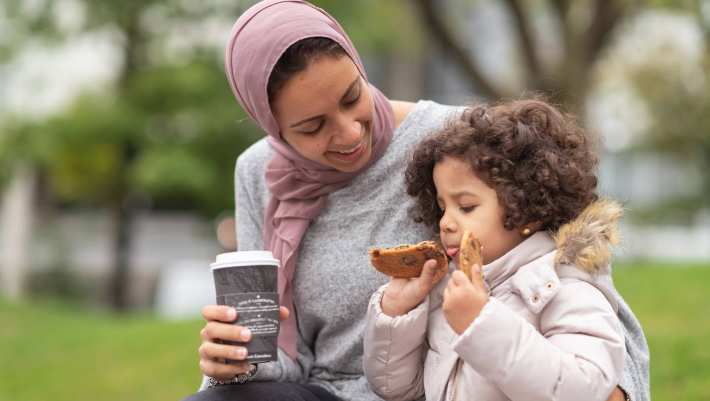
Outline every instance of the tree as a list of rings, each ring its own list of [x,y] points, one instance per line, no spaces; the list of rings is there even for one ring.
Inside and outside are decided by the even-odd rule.
[[[672,158],[679,162],[695,165],[700,175],[699,186],[694,194],[670,200],[646,212],[651,215],[657,215],[660,209],[667,218],[690,220],[700,209],[710,210],[710,134],[710,112],[710,51],[705,57],[701,68],[702,74],[694,78],[692,83],[686,78],[652,65],[640,69],[635,73],[634,86],[645,100],[651,119],[648,134],[638,148],[643,151],[657,152]]]
[[[512,29],[515,33],[524,64],[524,86],[512,92],[496,85],[481,71],[477,55],[467,49],[457,29],[452,27],[465,23],[446,13],[442,3],[453,3],[430,0],[416,0],[415,3],[424,24],[428,29],[431,38],[459,68],[474,90],[483,97],[493,100],[514,97],[525,91],[544,92],[553,99],[573,108],[580,109],[589,87],[594,65],[611,41],[614,30],[623,19],[633,14],[638,9],[638,2],[621,0],[605,0],[583,1],[553,0],[548,2],[513,0],[501,0],[502,4],[511,16],[513,23]],[[545,68],[541,60],[540,42],[534,33],[537,14],[549,8],[549,13],[558,28],[562,54],[551,68]]]
[[[113,232],[113,262],[110,295],[112,305],[118,310],[126,309],[132,226],[136,210],[148,197],[154,207],[198,210],[212,216],[233,206],[233,170],[236,156],[261,135],[238,107],[226,83],[222,69],[221,50],[210,44],[192,44],[177,52],[168,52],[168,43],[178,37],[182,39],[182,30],[210,18],[226,16],[229,25],[248,4],[242,2],[155,0],[144,1],[80,0],[79,4],[85,16],[75,31],[89,33],[105,29],[113,29],[120,36],[122,64],[115,81],[94,88],[78,97],[66,110],[39,121],[21,120],[11,125],[5,123],[0,141],[7,146],[0,148],[0,165],[13,168],[18,153],[42,169],[53,193],[62,204],[105,208],[111,211]],[[11,59],[26,41],[42,41],[58,43],[72,39],[72,33],[62,29],[53,12],[61,0],[41,0],[34,9],[19,0],[8,0],[1,5],[17,27],[11,38],[0,38],[0,58]],[[388,34],[395,30],[384,22],[387,15],[395,15],[396,5],[379,6],[375,0],[361,2],[318,2],[342,20],[345,26],[354,26],[354,37],[376,51],[390,45],[391,37],[403,37],[404,33]],[[369,15],[368,24],[352,23],[357,16]]]
[[[173,71],[163,69],[162,73],[175,73],[188,80],[182,82],[166,79],[153,95],[159,103],[146,104],[140,91],[146,86],[146,75],[155,78],[160,65],[165,65],[163,54],[149,58],[148,49],[159,44],[165,35],[157,34],[144,22],[148,12],[159,13],[173,24],[178,24],[185,18],[194,18],[214,10],[209,7],[190,7],[183,2],[153,1],[81,1],[86,15],[81,30],[88,32],[109,26],[117,30],[122,38],[122,63],[115,83],[99,94],[84,95],[65,112],[46,121],[21,124],[26,140],[35,145],[29,154],[44,167],[57,194],[65,201],[105,207],[111,211],[113,226],[113,261],[110,295],[112,305],[119,310],[127,307],[128,262],[133,218],[141,189],[137,183],[142,181],[149,188],[150,166],[158,157],[147,158],[149,146],[156,142],[154,130],[161,128],[157,120],[169,120],[179,114],[192,117],[197,114],[201,123],[215,127],[215,113],[235,104],[222,80],[216,93],[215,77],[222,75],[220,69],[205,67],[205,61],[194,60],[199,48],[192,50],[186,59],[195,61]],[[7,14],[17,16],[27,30],[25,39],[34,38],[59,42],[72,39],[58,28],[51,12],[59,2],[46,1],[38,12],[24,14],[22,2],[10,1],[5,4]],[[237,153],[255,139],[246,129],[247,135],[241,137],[237,134],[240,130],[236,123],[243,115],[234,107],[231,114],[219,113],[220,122],[231,137],[228,148]],[[169,159],[176,166],[195,161],[194,152],[172,152],[173,158],[163,157],[163,167]],[[204,144],[214,139],[209,132],[200,131],[200,127],[192,126],[190,134],[195,137],[205,134]],[[199,95],[191,105],[186,106],[185,98],[190,95]],[[16,45],[2,47],[5,55],[11,54]],[[196,84],[195,90],[185,92],[185,85]],[[196,168],[182,178],[199,174]],[[208,62],[215,67],[219,64],[213,59]],[[209,177],[208,182],[215,182],[217,177]],[[5,135],[11,138],[19,135]]]

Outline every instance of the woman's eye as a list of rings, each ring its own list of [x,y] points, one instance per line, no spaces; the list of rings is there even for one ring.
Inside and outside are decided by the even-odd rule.
[[[317,126],[311,129],[305,130],[301,130],[300,132],[305,135],[314,135],[318,133],[321,129],[323,125],[323,124],[322,120]]]
[[[475,208],[477,206],[461,206],[460,209],[463,213],[468,213],[472,212]]]
[[[349,106],[354,104],[358,102],[359,101],[361,92],[358,85],[358,88],[353,90],[348,98],[344,99],[343,103],[345,106]]]
[[[352,97],[353,98],[348,100],[344,103],[347,105],[352,105],[356,103],[357,103],[360,98],[360,94],[358,93],[357,95]]]

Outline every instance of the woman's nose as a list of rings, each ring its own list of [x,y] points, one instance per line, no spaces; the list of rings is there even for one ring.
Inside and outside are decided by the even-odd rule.
[[[336,136],[335,141],[345,145],[352,145],[358,141],[362,138],[362,123],[354,119],[345,117],[340,119],[338,123],[337,132]]]

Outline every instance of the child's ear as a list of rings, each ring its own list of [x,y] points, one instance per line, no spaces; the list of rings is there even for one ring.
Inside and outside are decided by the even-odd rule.
[[[541,229],[543,225],[542,222],[536,221],[538,222],[531,222],[526,224],[521,227],[520,227],[518,231],[520,235],[524,237],[528,237]]]

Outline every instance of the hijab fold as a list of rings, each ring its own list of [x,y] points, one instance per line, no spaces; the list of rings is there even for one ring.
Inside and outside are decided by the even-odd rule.
[[[392,138],[394,127],[394,114],[388,99],[376,88],[368,83],[371,93],[373,111],[372,132],[372,157],[361,170],[354,172],[342,172],[305,158],[282,139],[269,103],[267,91],[268,79],[275,64],[288,47],[302,39],[314,37],[330,38],[342,47],[356,66],[363,79],[368,81],[362,62],[352,43],[337,21],[324,11],[304,1],[294,0],[266,0],[253,5],[239,17],[232,29],[225,53],[225,70],[231,89],[241,106],[268,135],[268,140],[275,153],[266,167],[265,179],[271,196],[264,215],[263,236],[264,248],[271,251],[280,262],[278,274],[278,288],[280,303],[291,311],[289,318],[282,322],[278,340],[279,346],[294,360],[297,356],[296,341],[298,332],[293,301],[293,281],[301,242],[311,221],[317,218],[326,205],[328,194],[347,186],[353,178],[376,162],[384,153]]]

